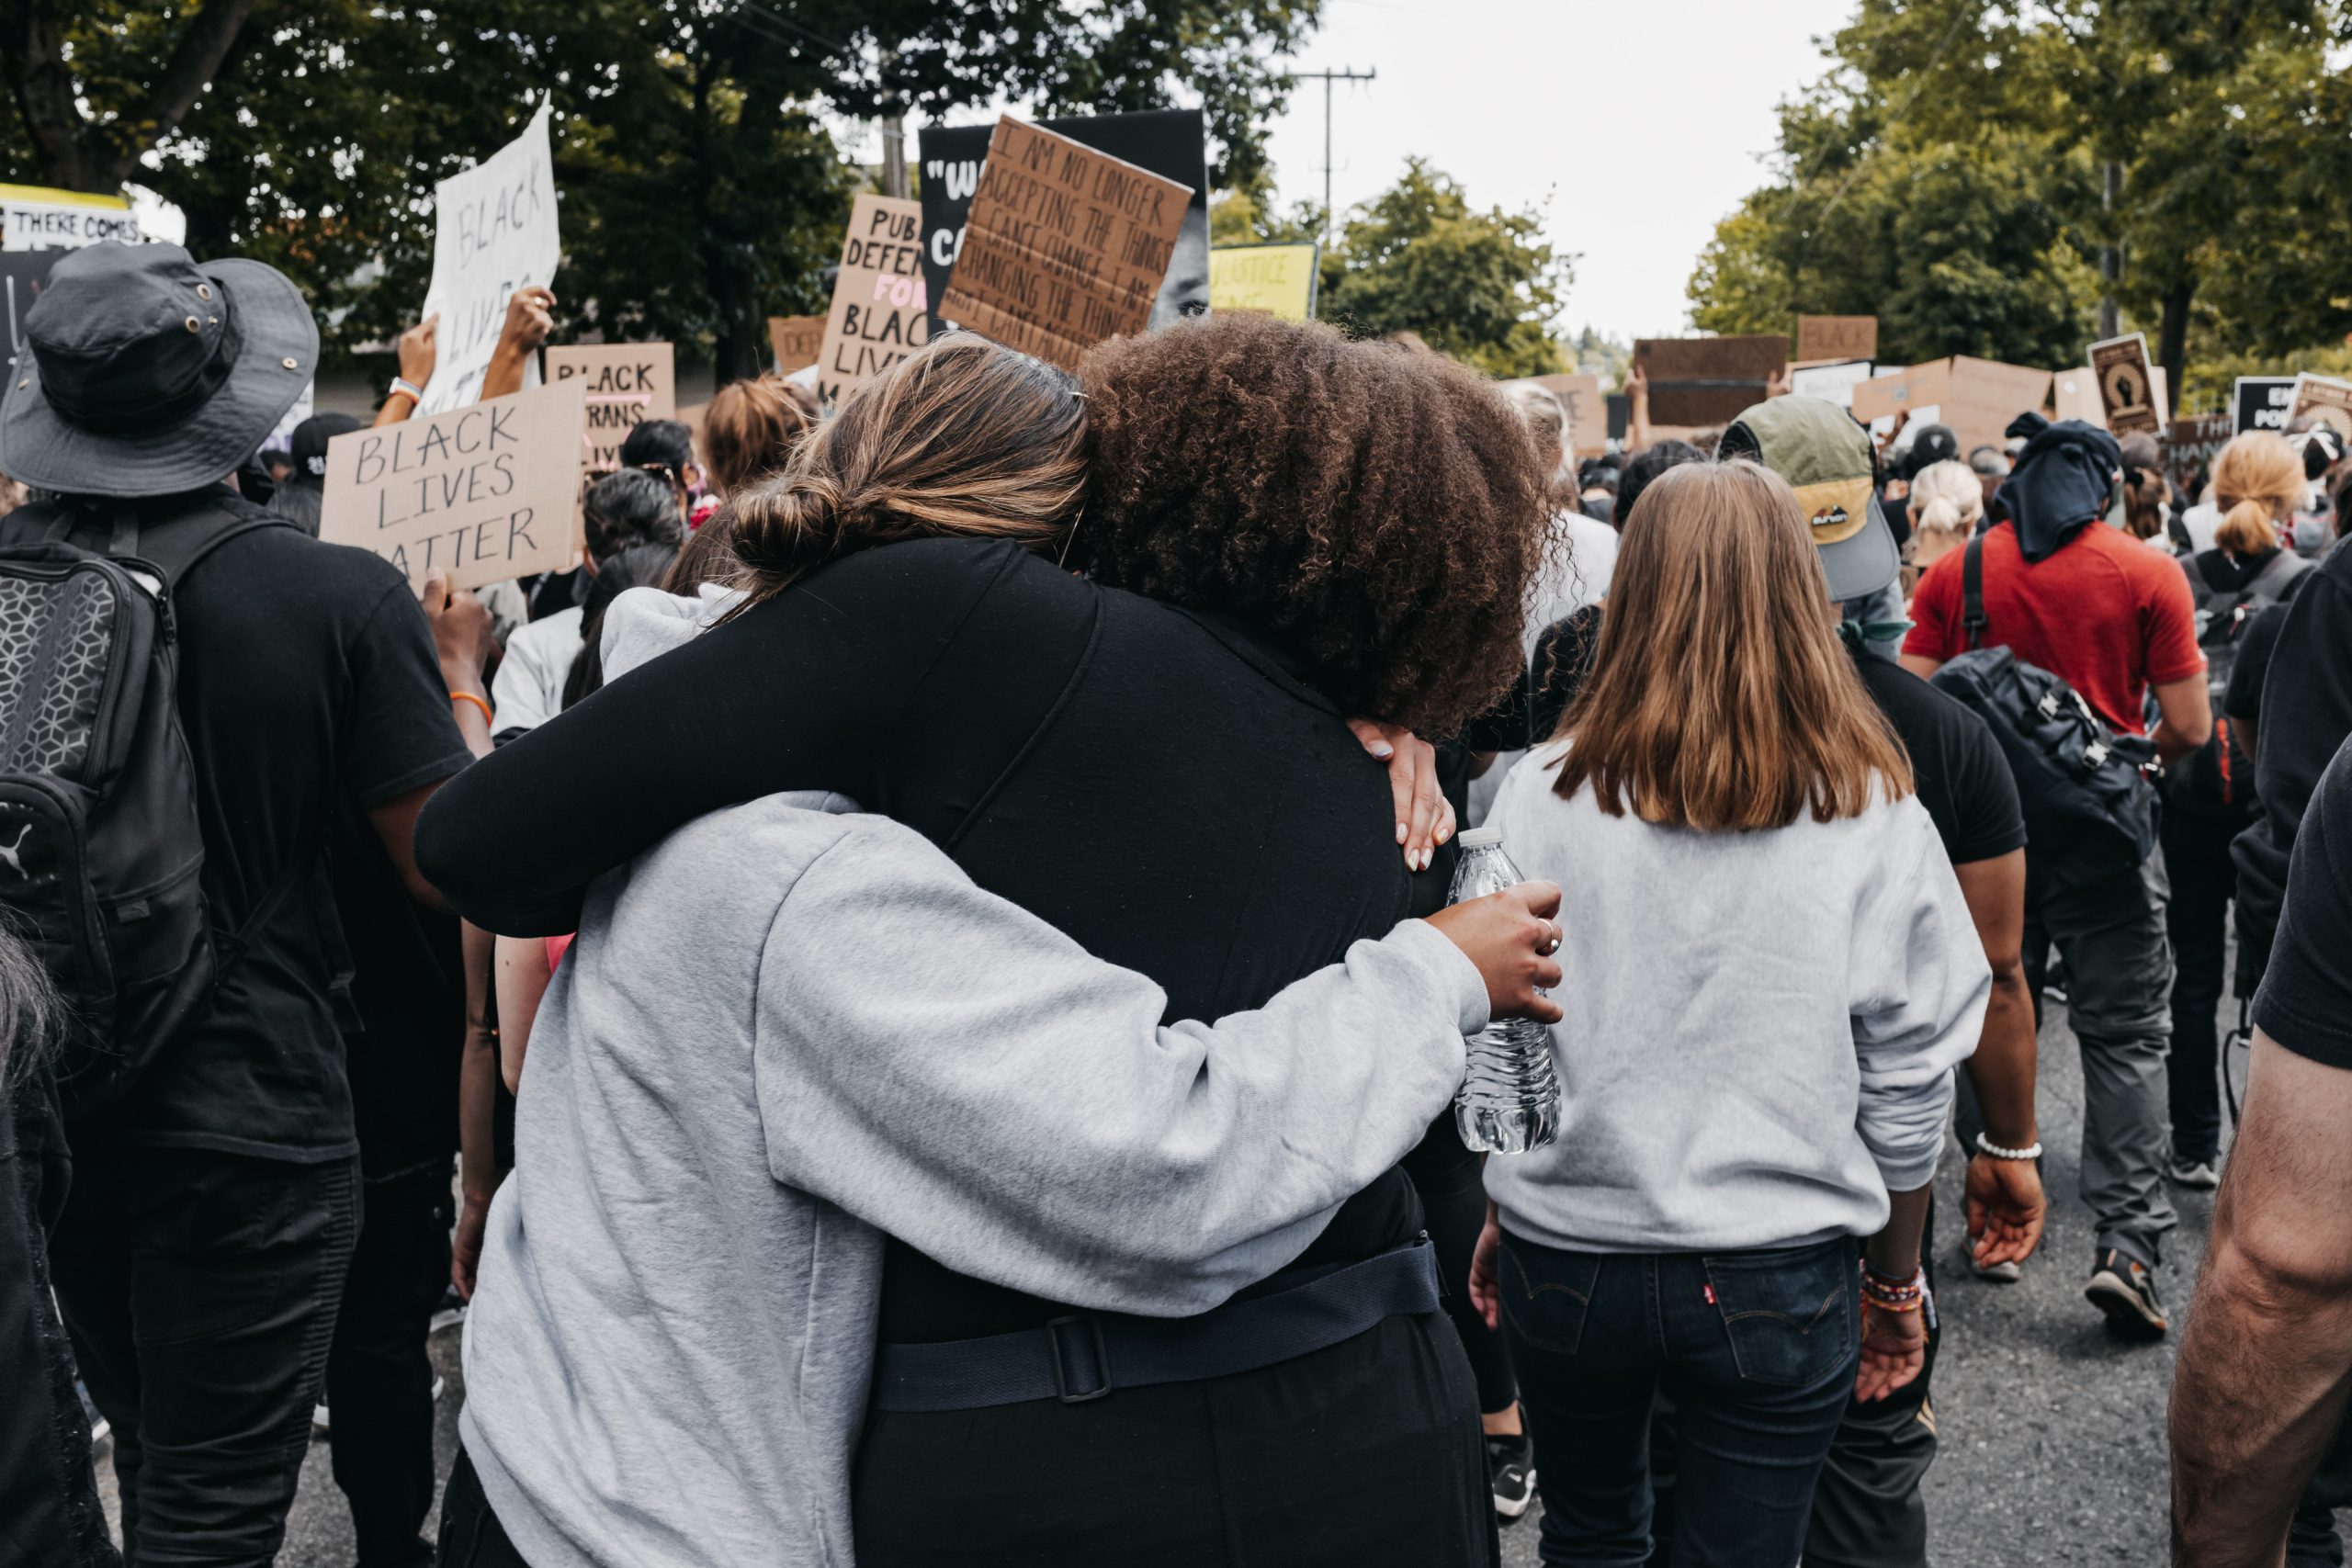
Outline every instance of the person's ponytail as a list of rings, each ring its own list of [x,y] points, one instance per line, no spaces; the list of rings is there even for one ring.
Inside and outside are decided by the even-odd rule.
[[[2279,538],[2268,502],[2250,497],[2238,500],[2216,525],[2215,544],[2233,557],[2246,558],[2263,555],[2279,547]]]
[[[836,416],[805,440],[786,473],[755,484],[730,499],[731,585],[746,592],[745,607],[780,592],[814,570],[856,550],[917,537],[1006,538],[1039,551],[1067,544],[1084,486],[1085,404],[1070,378],[1048,365],[966,332],[943,336],[854,393]]]
[[[1929,500],[1916,519],[1916,526],[1920,533],[1950,533],[1959,531],[1963,525],[1960,506],[1951,499],[1940,495]]]
[[[2281,547],[2276,523],[2301,503],[2305,492],[2301,458],[2286,440],[2273,432],[2246,432],[2233,438],[2215,459],[2211,487],[2223,515],[2215,531],[2215,545],[2235,558],[2251,558]]]

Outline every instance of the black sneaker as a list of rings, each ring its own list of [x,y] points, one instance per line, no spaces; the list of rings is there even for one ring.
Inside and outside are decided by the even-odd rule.
[[[2153,1340],[2164,1337],[2169,1325],[2155,1289],[2152,1271],[2142,1264],[2110,1248],[2102,1255],[2086,1288],[2085,1296],[2106,1314],[2112,1328],[2129,1337]]]
[[[1536,1478],[1529,1441],[1524,1434],[1489,1435],[1485,1438],[1494,1504],[1498,1516],[1507,1520],[1516,1520],[1525,1514],[1532,1503]]]

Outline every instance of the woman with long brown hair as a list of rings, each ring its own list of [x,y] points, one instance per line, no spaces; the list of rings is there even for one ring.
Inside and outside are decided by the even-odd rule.
[[[1737,461],[1674,468],[1645,492],[1641,525],[1626,531],[1591,675],[1552,740],[1513,770],[1489,818],[1523,871],[1563,886],[1563,1021],[1552,1027],[1565,1111],[1555,1143],[1486,1168],[1492,1213],[1472,1290],[1505,1330],[1534,1443],[1547,1563],[1647,1560],[1649,1413],[1661,1386],[1677,1407],[1680,1455],[1673,1562],[1787,1568],[1802,1550],[1815,1482],[1849,1396],[1881,1397],[1917,1376],[1924,1340],[1918,1239],[1956,1065],[1974,1047],[1991,979],[1958,883],[1913,787],[1908,761],[1840,647],[1821,566],[1793,491],[1768,469]]]
[[[1076,387],[1057,371],[973,339],[944,339],[863,390],[803,447],[790,474],[741,498],[734,534],[750,604],[460,777],[456,799],[419,828],[419,862],[471,918],[513,935],[569,929],[589,881],[695,815],[787,789],[833,790],[922,833],[978,883],[1162,987],[1171,1020],[1247,1010],[1444,897],[1445,863],[1398,855],[1408,827],[1345,719],[1366,714],[1445,735],[1487,706],[1520,670],[1521,604],[1544,543],[1543,475],[1515,416],[1461,368],[1307,326],[1229,315],[1099,348]],[[952,1561],[1189,1565],[1225,1559],[1424,1567],[1491,1562],[1496,1539],[1471,1374],[1440,1303],[1412,1182],[1394,1167],[1299,1233],[1302,1251],[1238,1303],[1168,1325],[1099,1308],[1131,1285],[1112,1259],[1082,1293],[992,1276],[985,1252],[890,1241],[879,1279],[877,1370],[855,1457],[854,1542],[865,1566]],[[1134,1196],[1109,1183],[1089,1203],[1116,1206]],[[1091,1132],[1074,1095],[1069,1137]],[[947,1016],[938,1050],[960,1045]]]

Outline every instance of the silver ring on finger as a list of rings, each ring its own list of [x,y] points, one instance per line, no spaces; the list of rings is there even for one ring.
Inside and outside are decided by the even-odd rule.
[[[1541,955],[1548,957],[1556,953],[1562,945],[1564,938],[1564,931],[1556,922],[1551,923],[1552,934],[1550,941],[1541,950]]]

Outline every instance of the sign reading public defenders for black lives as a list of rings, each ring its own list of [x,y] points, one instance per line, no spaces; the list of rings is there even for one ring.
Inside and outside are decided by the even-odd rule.
[[[916,201],[868,194],[855,197],[816,367],[818,400],[834,408],[851,392],[923,346],[929,341],[929,319],[919,249],[920,209]]]
[[[1046,119],[1031,123],[1183,186],[1193,191],[1172,257],[1152,309],[1148,327],[1155,330],[1185,316],[1205,313],[1210,307],[1210,255],[1205,123],[1199,110],[1155,110],[1114,115]],[[950,321],[938,310],[960,247],[993,127],[985,125],[924,128],[918,132],[921,184],[922,263],[934,333]]]
[[[571,567],[574,551],[573,514],[580,479],[585,402],[583,380],[573,379],[394,424],[355,431],[330,441],[320,537],[326,542],[356,546],[386,557],[420,590],[428,571],[444,570],[459,589]]]

